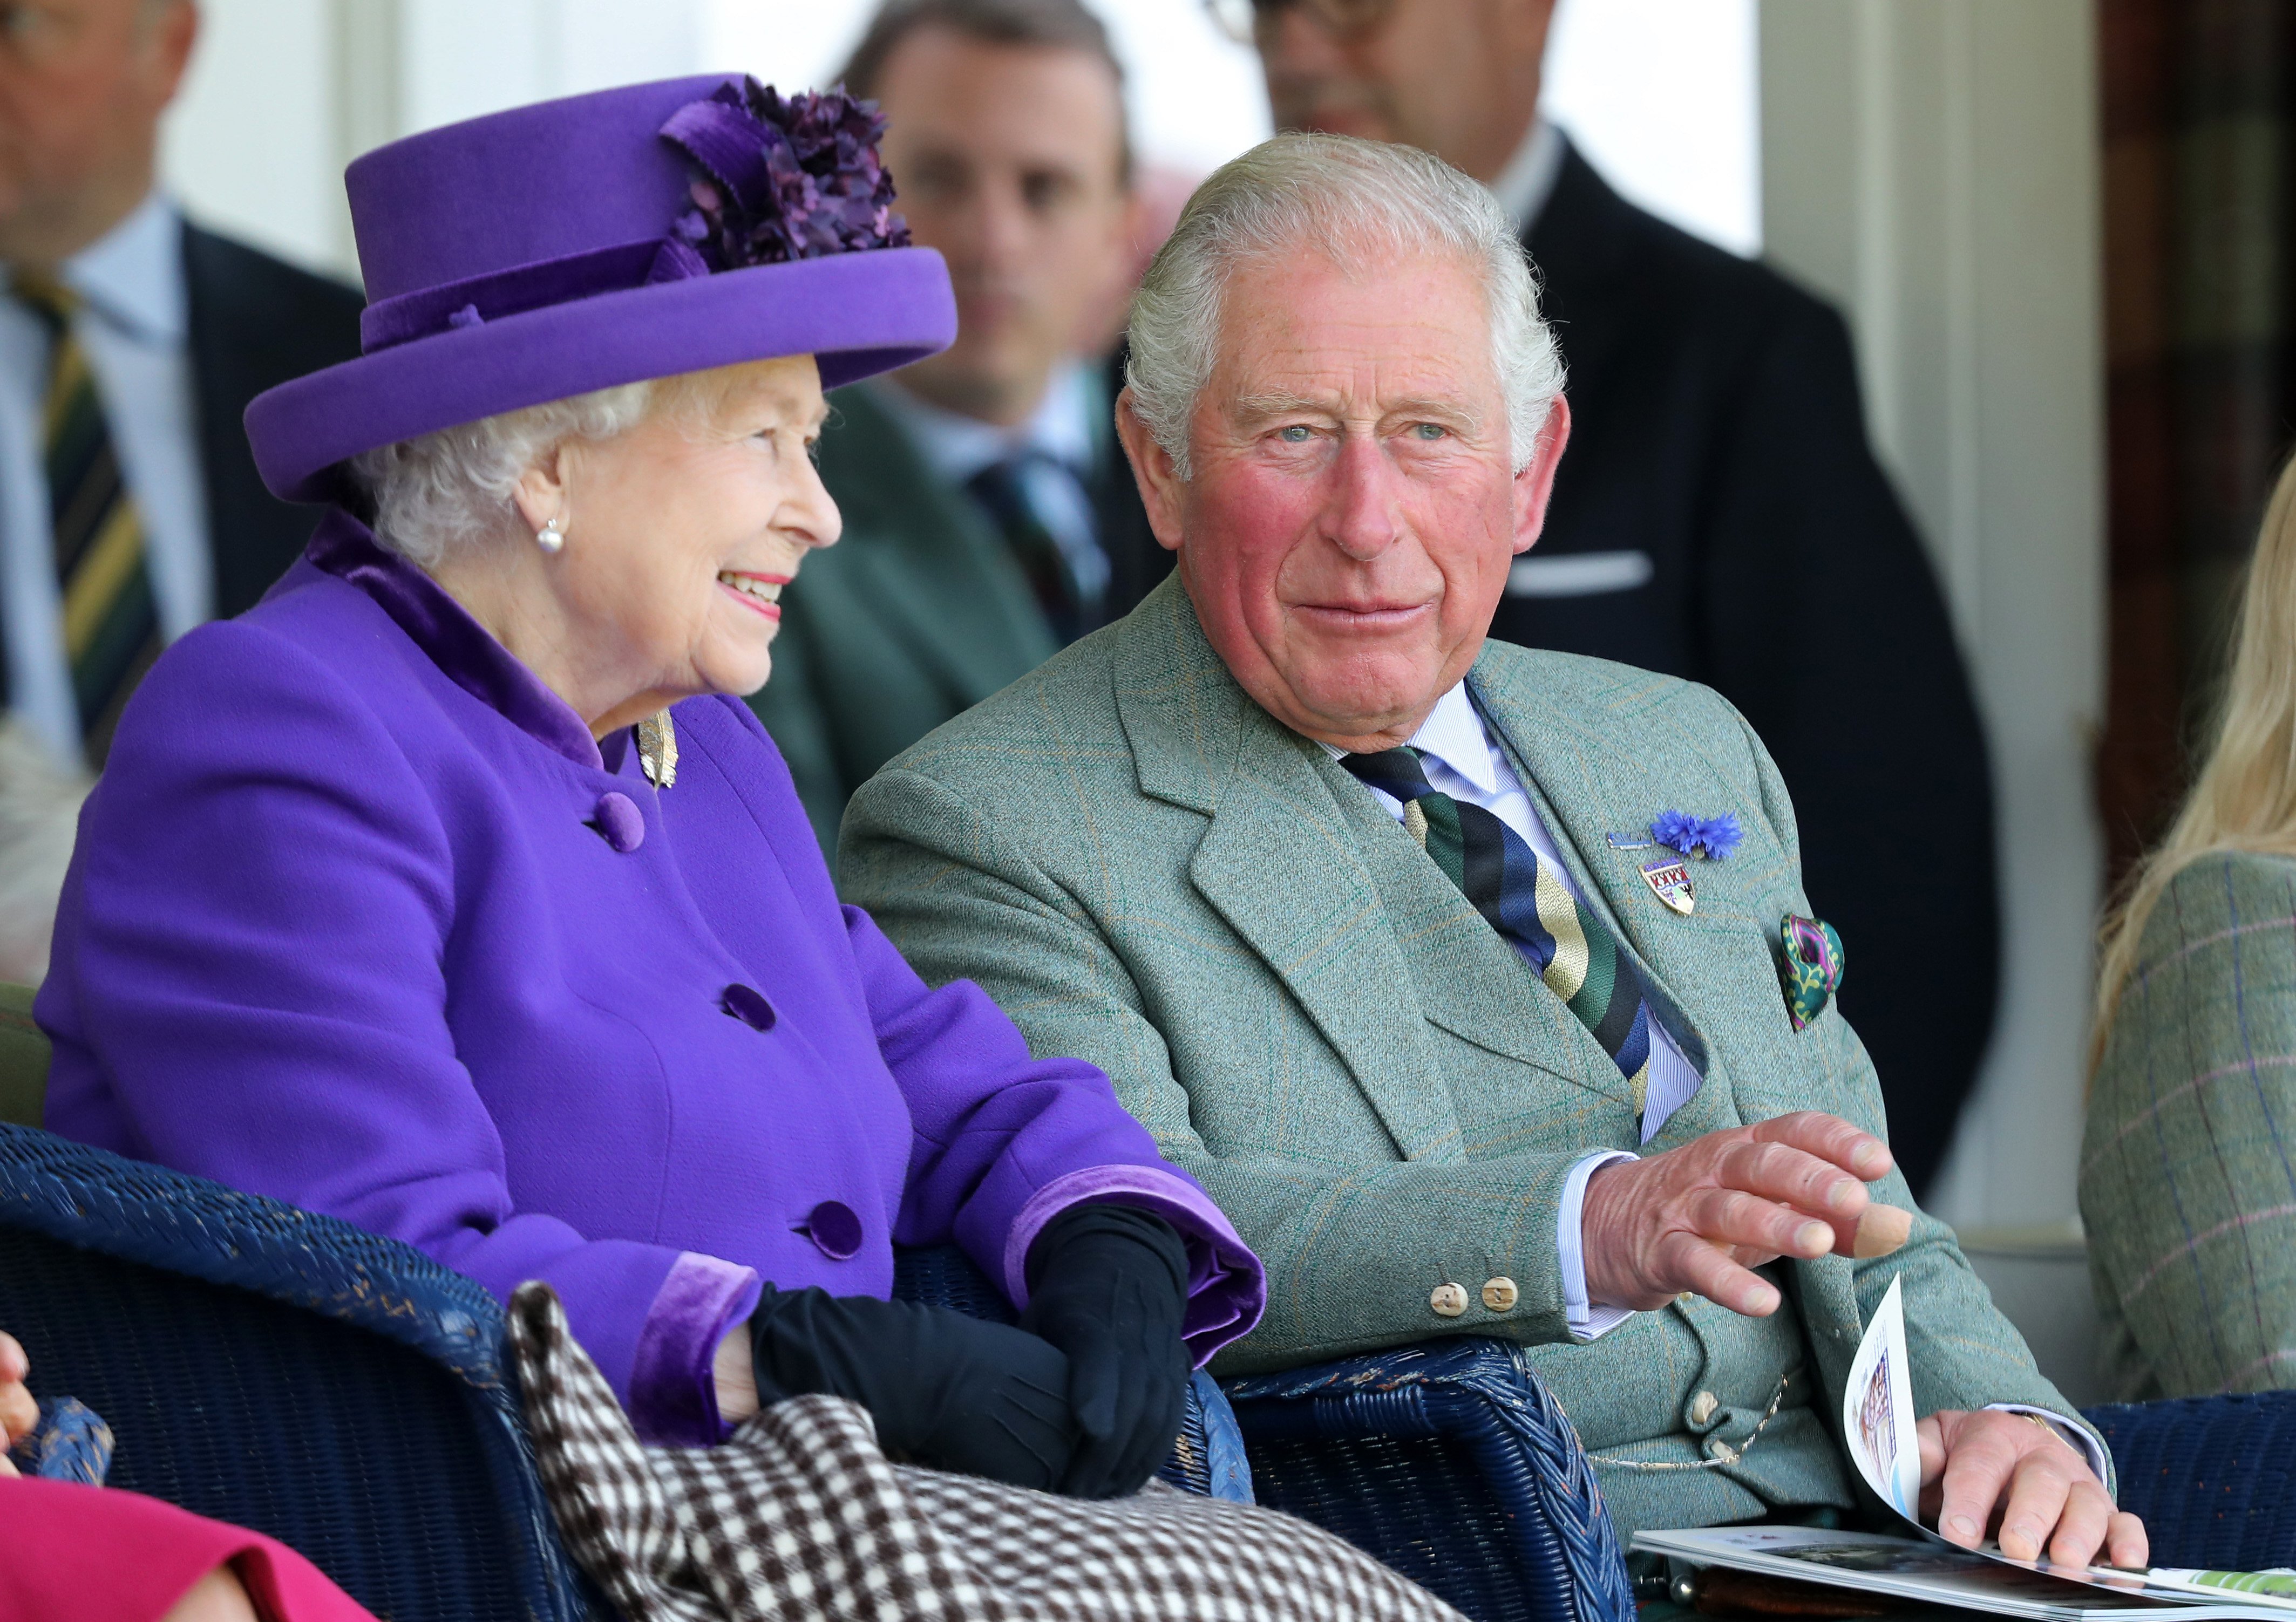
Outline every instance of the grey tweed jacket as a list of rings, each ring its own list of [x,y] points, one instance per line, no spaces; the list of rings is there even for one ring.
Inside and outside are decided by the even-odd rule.
[[[2229,853],[2196,861],[2172,881],[2149,917],[2093,1086],[2079,1184],[2101,1320],[2100,1371],[2111,1393],[2125,1400],[2282,1388],[2296,1383],[2296,859]]]
[[[931,981],[973,978],[1014,1018],[1037,1049],[1100,1064],[1168,1155],[1197,1175],[1268,1266],[1270,1305],[1259,1330],[1225,1354],[1220,1372],[1277,1368],[1457,1332],[1521,1341],[1598,1457],[1614,1516],[1626,1527],[1743,1520],[1777,1506],[1851,1503],[1833,1431],[1863,1317],[1901,1275],[1919,1411],[2020,1400],[2071,1414],[1970,1270],[1948,1227],[1923,1215],[1898,1255],[1780,1266],[1789,1307],[1761,1322],[1696,1300],[1637,1317],[1591,1345],[1568,1340],[1555,1224],[1568,1168],[1593,1148],[1636,1148],[1636,1102],[1613,1061],[1370,795],[1312,742],[1277,725],[1234,683],[1174,579],[1131,614],[927,737],[864,785],[842,825],[840,880]],[[1602,661],[1488,643],[1469,684],[1587,896],[1705,1052],[1704,1084],[1651,1147],[1806,1108],[1885,1129],[1873,1066],[1838,1012],[1792,1029],[1773,952],[1783,914],[1807,911],[1791,806],[1771,760],[1737,713],[1707,688]],[[1696,864],[1696,912],[1669,912],[1604,832],[1643,829],[1664,808],[1738,815],[1747,838],[1727,862]],[[1466,1313],[1435,1315],[1431,1292],[1463,1284]],[[1880,1197],[1914,1206],[1894,1172]]]

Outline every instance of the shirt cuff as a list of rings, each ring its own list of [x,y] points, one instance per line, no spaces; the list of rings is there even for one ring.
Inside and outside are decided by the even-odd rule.
[[[1223,1347],[1250,1332],[1264,1312],[1267,1292],[1265,1271],[1259,1259],[1236,1233],[1225,1214],[1193,1181],[1177,1171],[1134,1164],[1114,1164],[1070,1172],[1042,1186],[1021,1209],[1010,1230],[1003,1260],[1005,1291],[1017,1309],[1027,1306],[1026,1259],[1037,1235],[1062,1211],[1084,1203],[1120,1203],[1151,1212],[1174,1225],[1186,1248],[1190,1267],[1189,1295],[1182,1327],[1183,1338],[1198,1368]]]
[[[1558,1210],[1556,1240],[1568,1332],[1574,1342],[1585,1344],[1601,1337],[1634,1315],[1632,1310],[1590,1303],[1585,1276],[1582,1236],[1583,1200],[1587,1184],[1595,1171],[1613,1162],[1636,1160],[1640,1157],[1625,1151],[1611,1151],[1591,1153],[1574,1164],[1567,1176]]]
[[[718,1407],[714,1372],[715,1351],[725,1335],[755,1311],[763,1290],[759,1276],[753,1269],[702,1254],[685,1252],[674,1263],[652,1304],[638,1337],[630,1380],[629,1418],[640,1440],[659,1445],[713,1446],[728,1434]]]
[[[1988,1404],[1988,1410],[2028,1416],[2043,1421],[2062,1439],[2085,1459],[2092,1473],[2100,1484],[2109,1483],[2108,1462],[2102,1443],[2085,1429],[2075,1425],[2057,1413],[2036,1405],[2019,1403]]]

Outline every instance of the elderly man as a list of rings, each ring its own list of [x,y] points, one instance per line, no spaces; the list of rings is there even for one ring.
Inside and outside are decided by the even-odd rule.
[[[1221,1366],[1263,1370],[1462,1331],[1518,1339],[1578,1425],[1622,1528],[1708,1524],[1853,1506],[1851,1477],[1828,1429],[1865,1315],[1902,1278],[1926,1479],[1945,1535],[2063,1559],[2142,1559],[2143,1528],[2111,1509],[2102,1450],[1974,1281],[1947,1227],[1923,1216],[1886,1262],[1849,1259],[1870,1182],[1891,1206],[1913,1203],[1887,1150],[1874,1069],[1823,986],[1781,989],[1781,929],[1808,912],[1792,808],[1773,763],[1743,720],[1712,692],[1674,677],[1485,640],[1513,561],[1537,539],[1570,423],[1554,347],[1505,215],[1481,188],[1425,153],[1341,137],[1284,135],[1235,160],[1200,190],[1136,301],[1120,428],[1175,575],[1137,610],[900,756],[857,795],[844,831],[844,883],[930,978],[978,979],[1044,1051],[1086,1056],[1228,1212],[1269,1268],[1267,1315]],[[1655,848],[1654,823],[1701,855]]]
[[[1692,238],[1621,199],[1538,108],[1543,54],[1556,0],[1216,0],[1215,9],[1259,47],[1276,126],[1412,143],[1486,182],[1527,242],[1570,373],[1574,449],[1558,476],[1544,545],[1516,568],[1494,614],[1493,634],[1511,642],[1615,659],[1710,684],[1746,716],[1771,750],[1800,812],[1804,880],[1855,949],[1861,973],[1843,995],[1882,1075],[1896,1156],[1916,1193],[1925,1192],[1944,1158],[1992,1029],[1998,969],[1992,798],[1984,737],[1936,576],[1866,442],[1848,332],[1834,311],[1771,269]]]

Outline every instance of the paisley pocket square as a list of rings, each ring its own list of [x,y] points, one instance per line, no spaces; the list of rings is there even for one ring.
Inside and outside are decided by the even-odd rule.
[[[1845,954],[1841,940],[1832,926],[1819,920],[1790,913],[1782,920],[1780,972],[1789,1017],[1796,1032],[1804,1029],[1821,1014],[1842,979]]]

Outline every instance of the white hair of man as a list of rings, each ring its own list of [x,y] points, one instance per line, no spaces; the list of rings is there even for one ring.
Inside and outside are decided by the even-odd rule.
[[[605,440],[630,430],[666,405],[664,379],[611,388],[497,415],[366,451],[351,460],[353,476],[372,494],[376,508],[375,536],[384,546],[424,568],[435,568],[449,552],[465,545],[510,534],[521,523],[512,498],[521,479],[554,447],[570,440]]]
[[[1320,251],[1341,266],[1430,254],[1453,254],[1480,268],[1488,303],[1494,366],[1506,403],[1513,467],[1529,466],[1540,431],[1564,381],[1562,356],[1539,312],[1536,279],[1506,213],[1484,187],[1436,157],[1413,148],[1331,135],[1294,133],[1275,136],[1226,164],[1199,187],[1145,274],[1132,311],[1127,373],[1134,408],[1185,480],[1191,476],[1188,432],[1198,398],[1214,370],[1224,296],[1230,275],[1242,264],[1304,249]]]

